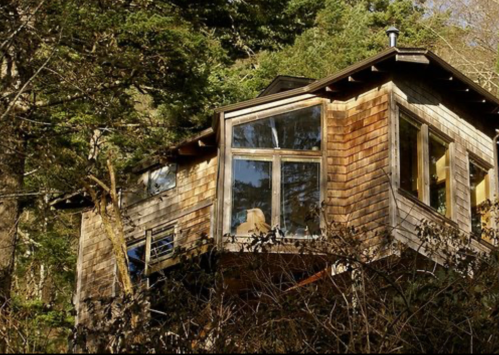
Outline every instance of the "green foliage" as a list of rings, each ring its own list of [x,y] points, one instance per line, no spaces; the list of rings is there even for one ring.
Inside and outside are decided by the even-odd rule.
[[[315,25],[298,36],[292,45],[287,46],[281,51],[264,51],[247,64],[234,67],[229,77],[235,76],[243,80],[249,94],[246,98],[253,96],[279,74],[309,77],[314,78],[322,78],[379,52],[387,47],[386,30],[391,25],[397,26],[401,31],[399,45],[407,47],[421,47],[431,49],[435,47],[438,39],[434,32],[445,28],[445,15],[428,16],[421,7],[416,6],[411,0],[383,1],[364,1],[326,0],[324,7],[316,14]]]

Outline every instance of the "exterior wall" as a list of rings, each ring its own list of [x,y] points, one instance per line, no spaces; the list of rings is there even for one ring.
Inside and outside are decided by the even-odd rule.
[[[495,166],[493,146],[493,140],[485,134],[474,127],[450,108],[443,105],[441,97],[434,90],[420,82],[413,81],[409,82],[401,79],[393,84],[391,128],[394,153],[392,163],[394,174],[394,186],[398,187],[398,172],[399,168],[398,147],[398,111],[403,108],[425,123],[430,127],[448,137],[452,142],[449,147],[451,160],[451,190],[452,216],[450,220],[442,217],[435,211],[394,189],[396,202],[394,203],[392,219],[395,229],[395,235],[402,241],[417,249],[419,246],[416,240],[416,233],[415,226],[424,219],[437,221],[459,227],[463,232],[471,233],[471,220],[469,170],[469,159],[470,153],[488,163],[491,167]],[[496,183],[491,183],[490,199],[496,194]],[[496,182],[495,173],[493,167],[489,172],[490,181]],[[485,250],[479,243],[475,243],[478,248]]]
[[[492,139],[474,127],[450,108],[443,105],[442,100],[432,89],[419,82],[396,79],[377,88],[343,101],[335,100],[325,105],[325,150],[322,154],[323,168],[323,193],[327,208],[328,222],[335,221],[346,225],[366,228],[371,246],[379,244],[379,232],[393,229],[396,238],[417,250],[416,226],[424,219],[437,221],[458,227],[465,232],[471,232],[471,220],[469,185],[469,153],[493,166],[495,165]],[[218,168],[216,153],[206,158],[195,158],[188,164],[178,164],[177,187],[152,198],[124,208],[129,223],[126,228],[127,237],[130,241],[144,239],[147,232],[171,223],[177,222],[178,237],[188,243],[198,239],[201,233],[222,239],[222,218],[230,206],[231,158],[223,144],[230,145],[231,120],[278,112],[287,107],[297,107],[327,100],[310,95],[284,100],[228,114],[221,130],[221,160]],[[398,112],[401,107],[450,139],[452,190],[452,219],[445,218],[421,202],[410,198],[399,191],[398,130]],[[78,274],[77,302],[92,297],[110,296],[114,293],[115,267],[111,247],[103,231],[100,220],[91,212],[86,212],[83,217]],[[81,323],[87,316],[83,308],[77,304]],[[496,181],[494,169],[489,170],[490,181]],[[179,261],[173,259],[159,266],[166,267]],[[491,184],[491,197],[496,194],[496,184]],[[239,245],[228,248],[239,252]],[[293,252],[290,248],[281,252]],[[215,202],[218,198],[218,212]]]
[[[144,239],[147,231],[153,231],[157,228],[170,224],[176,224],[177,231],[175,247],[180,246],[190,247],[203,234],[213,239],[211,220],[213,219],[216,181],[217,161],[216,153],[198,159],[192,157],[192,161],[187,164],[178,163],[177,184],[175,188],[143,201],[124,208],[127,241],[132,241]],[[111,244],[105,235],[100,218],[92,210],[83,214],[82,229],[80,244],[76,306],[79,311],[78,322],[84,322],[88,315],[81,303],[86,299],[112,296],[115,290],[116,270]],[[163,267],[175,264],[178,260],[174,258],[156,266]]]
[[[371,233],[366,237],[371,238],[376,232],[387,228],[389,224],[389,139],[388,131],[389,105],[389,83],[379,88],[368,92],[344,102],[335,101],[329,105],[328,116],[328,193],[328,218],[332,221],[343,223],[349,226],[364,227]]]

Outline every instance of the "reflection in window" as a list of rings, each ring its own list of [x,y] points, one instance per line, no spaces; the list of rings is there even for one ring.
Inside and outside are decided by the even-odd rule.
[[[170,164],[161,168],[150,172],[148,182],[148,191],[151,195],[155,195],[173,188],[176,186],[176,164]]]
[[[172,226],[157,231],[152,235],[151,244],[151,251],[150,262],[153,263],[159,261],[168,257],[173,254],[174,244],[174,237],[175,231]]]
[[[281,175],[281,228],[286,235],[301,236],[319,235],[320,231],[320,216],[317,209],[320,205],[320,163],[308,162],[282,162]]]
[[[145,279],[145,270],[146,252],[145,241],[137,244],[133,245],[128,248],[128,253],[129,263],[128,267],[130,276],[133,284],[138,285],[142,283]]]
[[[430,187],[430,206],[436,209],[441,214],[447,217],[450,217],[450,212],[448,200],[450,189],[448,145],[440,139],[434,135],[430,133],[429,140]]]
[[[470,182],[471,212],[472,232],[478,236],[482,234],[482,225],[484,219],[480,211],[480,207],[487,201],[488,197],[488,175],[485,169],[480,167],[476,164],[470,160]]]
[[[256,233],[261,232],[265,233],[269,231],[271,222],[272,188],[272,163],[267,161],[258,161],[242,159],[234,159],[232,197],[232,213],[231,232],[240,235]]]
[[[420,197],[418,186],[419,181],[418,164],[418,143],[419,127],[414,123],[401,114],[400,117],[399,125],[400,135],[399,134],[400,145],[399,149],[400,155],[400,188],[416,197]]]
[[[240,148],[260,148],[279,149],[302,150],[321,150],[321,106],[314,106],[293,111],[254,121],[234,126],[233,131],[233,147]]]

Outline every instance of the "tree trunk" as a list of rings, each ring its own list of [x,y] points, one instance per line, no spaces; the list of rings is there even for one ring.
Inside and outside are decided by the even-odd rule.
[[[16,122],[10,121],[6,122],[0,122],[0,130],[1,134],[0,143],[0,304],[1,307],[4,302],[10,298],[10,293],[12,276],[12,272],[14,264],[14,255],[17,236],[17,228],[20,212],[20,199],[15,195],[21,192],[23,181],[25,155],[24,154],[26,141],[21,131],[20,125]]]

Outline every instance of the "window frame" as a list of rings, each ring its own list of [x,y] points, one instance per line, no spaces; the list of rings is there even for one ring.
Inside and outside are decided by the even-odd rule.
[[[281,162],[286,161],[320,163],[320,203],[326,199],[327,175],[327,108],[328,100],[321,98],[313,98],[301,102],[285,105],[276,108],[264,109],[258,112],[247,114],[225,120],[225,166],[224,179],[225,183],[224,190],[223,215],[223,236],[231,235],[232,207],[233,163],[234,159],[243,159],[259,161],[272,161],[272,193],[271,222],[267,222],[272,228],[280,224],[281,208],[280,202],[281,194]],[[264,119],[272,116],[307,108],[321,105],[321,146],[319,150],[300,150],[255,148],[235,148],[232,143],[233,127],[242,124]],[[324,228],[325,221],[321,214],[320,227]],[[298,236],[286,237],[290,238],[303,239],[308,237]],[[238,237],[247,238],[249,234],[234,236]]]
[[[493,188],[491,178],[491,170],[496,169],[489,163],[488,163],[472,152],[468,150],[467,152],[468,158],[468,178],[469,200],[469,210],[470,232],[472,236],[479,240],[487,243],[492,244],[491,241],[486,240],[483,236],[483,227],[480,235],[475,234],[473,230],[473,225],[472,221],[473,217],[472,207],[471,184],[471,173],[470,168],[473,163],[478,169],[483,170],[486,174],[486,199],[490,200],[492,197]],[[490,225],[491,221],[488,222]]]
[[[149,197],[157,196],[162,194],[168,191],[170,191],[176,188],[178,183],[177,179],[178,177],[178,163],[174,162],[163,164],[160,166],[155,168],[148,171],[147,174],[147,183],[145,187],[146,192]],[[167,189],[156,192],[152,192],[152,183],[151,174],[155,172],[163,169],[167,167],[168,166],[169,167],[174,166],[174,169],[173,174],[175,178],[174,185],[171,187]]]
[[[158,237],[154,233],[158,228],[163,230],[157,234],[159,234],[163,232],[172,230],[173,232],[172,234],[168,234],[166,236],[173,235],[171,246],[171,253],[169,253],[160,257],[156,260],[154,260],[154,263],[160,263],[173,257],[175,253],[175,249],[179,240],[178,236],[179,234],[178,223],[175,221],[159,226],[149,229],[146,233],[146,256],[147,264],[146,275],[150,274],[149,273],[149,268],[152,262],[152,244],[155,237]]]
[[[153,232],[158,229],[169,230],[173,230],[173,235],[172,248],[173,252],[163,256],[154,261],[156,263],[160,263],[171,258],[175,255],[175,248],[179,240],[178,241],[179,230],[178,221],[174,221],[161,225],[149,229],[145,231],[145,236],[140,239],[131,241],[127,243],[127,252],[132,249],[143,246],[145,246],[145,260],[144,271],[143,275],[144,279],[137,287],[143,287],[144,283],[148,289],[149,287],[149,282],[151,260],[151,248],[153,239],[155,236]]]
[[[450,137],[411,111],[398,104],[397,109],[396,138],[397,136],[397,181],[396,183],[397,189],[402,195],[421,203],[439,216],[449,221],[455,222],[455,211],[454,182],[454,140]],[[401,167],[400,144],[401,140],[400,133],[400,119],[406,119],[412,124],[419,127],[417,142],[418,168],[418,198],[401,187]],[[430,136],[432,135],[442,142],[447,145],[448,173],[446,185],[446,203],[447,211],[446,215],[441,214],[438,210],[431,206],[430,194]]]

